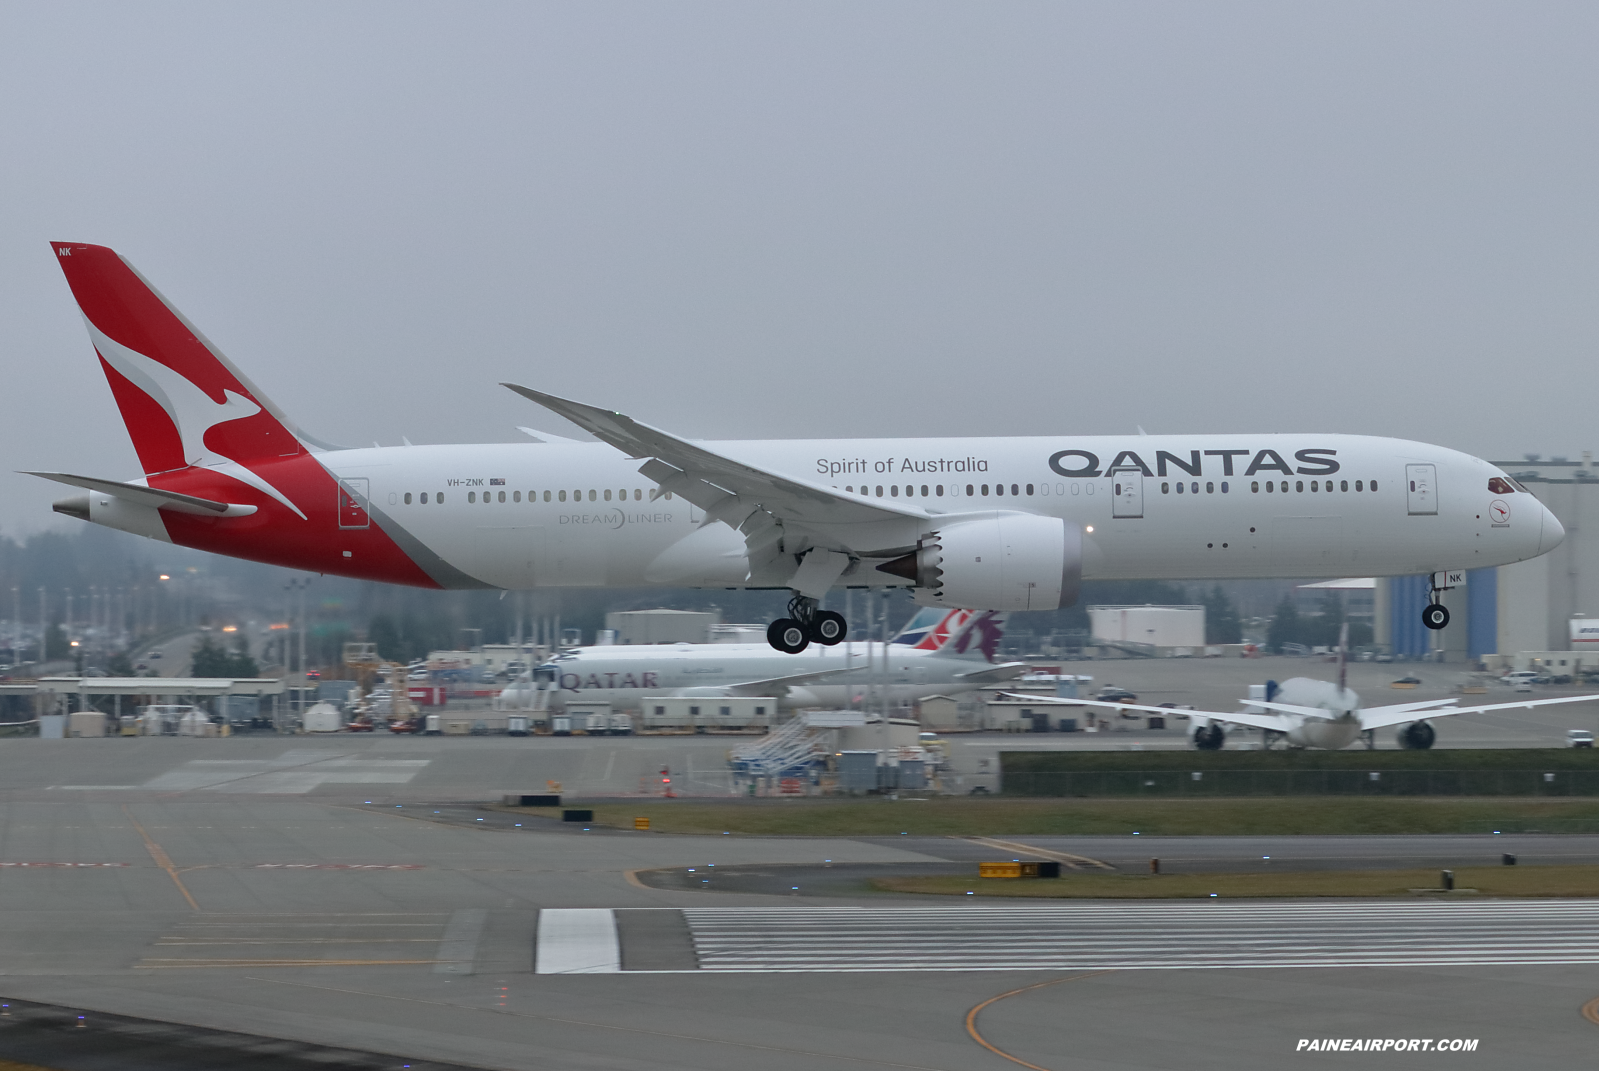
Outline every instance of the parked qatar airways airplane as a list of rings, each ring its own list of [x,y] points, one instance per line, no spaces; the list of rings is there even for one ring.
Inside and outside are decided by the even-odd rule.
[[[996,662],[1006,616],[995,612],[923,608],[887,646],[849,643],[831,647],[820,645],[800,658],[774,652],[767,644],[682,644],[596,646],[567,649],[533,671],[533,679],[514,682],[500,695],[499,706],[512,710],[532,705],[539,683],[547,682],[551,709],[581,700],[607,702],[619,707],[638,707],[646,696],[775,696],[784,708],[816,707],[845,708],[858,704],[869,688],[894,703],[915,701],[935,694],[957,694],[1020,677],[1028,668],[1024,662]]]
[[[1047,610],[1075,602],[1082,579],[1300,577],[1432,573],[1440,591],[1453,571],[1512,563],[1546,553],[1564,537],[1560,523],[1531,495],[1491,464],[1451,449],[1396,439],[1319,433],[813,440],[689,441],[617,413],[508,383],[511,389],[593,433],[598,444],[542,437],[543,442],[341,449],[307,436],[120,256],[106,247],[53,243],[145,472],[131,480],[36,472],[89,492],[55,504],[58,512],[176,544],[297,569],[430,588],[528,588],[661,585],[790,589],[790,615],[772,623],[768,640],[786,653],[843,640],[848,624],[818,603],[834,587],[910,587],[921,605],[986,610]],[[1426,624],[1441,629],[1448,613],[1436,600],[1426,608]]]

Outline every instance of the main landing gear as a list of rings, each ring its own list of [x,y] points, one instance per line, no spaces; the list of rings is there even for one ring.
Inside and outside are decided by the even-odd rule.
[[[846,619],[836,612],[817,609],[817,600],[797,594],[789,603],[787,617],[777,619],[770,624],[767,631],[768,642],[774,648],[784,653],[795,654],[802,652],[813,642],[826,646],[836,645],[846,638],[848,630]]]

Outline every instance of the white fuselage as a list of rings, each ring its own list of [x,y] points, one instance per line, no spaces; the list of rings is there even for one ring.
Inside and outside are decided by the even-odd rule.
[[[1274,698],[1274,702],[1321,709],[1327,712],[1324,717],[1289,714],[1289,718],[1298,722],[1285,736],[1290,745],[1337,751],[1354,742],[1362,730],[1359,718],[1359,697],[1349,688],[1340,689],[1335,683],[1307,678],[1292,678],[1282,683]]]
[[[854,670],[843,677],[807,681],[773,691],[783,707],[846,707],[859,704],[869,692],[873,705],[886,693],[889,704],[913,701],[932,695],[969,691],[981,685],[961,682],[961,675],[991,668],[989,662],[914,649],[906,644],[889,644],[885,670],[884,644],[847,641],[831,648],[816,644],[797,656],[776,652],[767,644],[687,644],[585,647],[565,652],[539,668],[556,673],[548,703],[553,708],[577,701],[609,702],[620,708],[637,708],[645,697],[684,695],[724,696],[730,686],[819,672]],[[501,703],[514,706],[525,683],[507,690]]]
[[[1395,575],[1503,565],[1533,557],[1557,544],[1564,532],[1532,494],[1493,494],[1487,483],[1501,472],[1483,460],[1445,448],[1390,438],[1316,434],[1244,435],[1218,436],[939,438],[892,440],[778,440],[706,444],[741,461],[864,497],[918,507],[934,514],[1005,510],[1048,515],[1083,526],[1083,578],[1219,578]],[[655,486],[637,472],[638,464],[607,445],[530,443],[357,449],[317,455],[335,475],[370,495],[372,518],[425,567],[442,564],[463,579],[445,586],[536,587],[629,586],[741,586],[749,577],[743,536],[723,523],[701,526],[702,512],[677,496],[650,498]],[[838,582],[846,586],[906,587],[906,581],[862,564]]]

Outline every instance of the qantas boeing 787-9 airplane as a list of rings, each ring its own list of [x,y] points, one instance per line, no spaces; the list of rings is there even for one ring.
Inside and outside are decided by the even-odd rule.
[[[1449,586],[1451,571],[1508,564],[1546,553],[1563,539],[1562,526],[1523,486],[1483,460],[1450,449],[1398,439],[1323,433],[806,440],[690,441],[617,413],[513,384],[504,385],[594,434],[597,444],[539,434],[530,443],[338,448],[307,436],[127,262],[107,247],[57,242],[53,244],[145,473],[126,481],[54,472],[34,473],[88,492],[54,504],[58,512],[163,541],[301,570],[431,588],[539,588],[660,585],[789,589],[789,614],[768,629],[772,646],[791,653],[844,639],[848,623],[818,603],[834,587],[908,587],[923,606],[1003,611],[1046,610],[1073,603],[1084,579],[1302,577],[1432,573],[1436,591]],[[1447,625],[1448,613],[1435,598],[1424,614],[1429,628]]]

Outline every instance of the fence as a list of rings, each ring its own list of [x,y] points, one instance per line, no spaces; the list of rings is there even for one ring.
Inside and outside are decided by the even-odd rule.
[[[1222,769],[1179,771],[1169,769],[1151,771],[1121,770],[1041,771],[1005,770],[1002,791],[1007,796],[1106,797],[1444,796],[1599,797],[1599,770],[1479,769],[1438,770],[1274,769]]]

